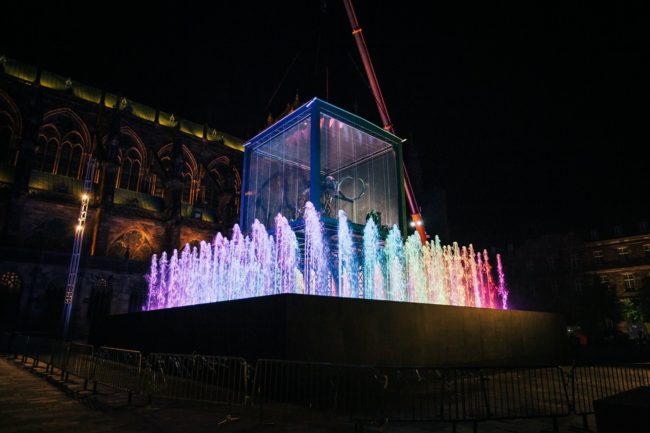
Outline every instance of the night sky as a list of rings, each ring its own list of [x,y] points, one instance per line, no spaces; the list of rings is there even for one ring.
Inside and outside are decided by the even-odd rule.
[[[503,244],[520,239],[529,225],[544,233],[650,220],[649,176],[650,62],[649,13],[629,5],[597,9],[567,1],[557,8],[525,4],[442,5],[441,1],[427,7],[418,2],[356,1],[355,5],[397,134],[408,139],[406,149],[412,177],[419,175],[422,198],[433,187],[446,190],[449,221],[454,239],[481,244]],[[135,11],[133,2],[77,3],[51,1],[43,5],[3,4],[0,19],[0,53],[96,86],[195,121],[203,122],[245,139],[262,129],[268,113],[278,114],[297,92],[303,102],[316,95],[379,124],[379,118],[341,2],[306,0],[298,2],[160,2]]]

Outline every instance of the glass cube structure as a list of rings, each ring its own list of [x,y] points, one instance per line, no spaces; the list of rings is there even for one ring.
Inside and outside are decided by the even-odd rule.
[[[279,212],[292,223],[302,220],[305,203],[311,200],[325,222],[337,217],[339,208],[345,211],[351,223],[363,225],[372,213],[378,217],[381,225],[389,227],[396,223],[405,234],[406,216],[404,206],[403,170],[401,146],[402,140],[378,126],[324,101],[314,98],[245,143],[244,172],[241,206],[241,228],[247,230],[256,218],[268,228],[273,228],[273,220]]]

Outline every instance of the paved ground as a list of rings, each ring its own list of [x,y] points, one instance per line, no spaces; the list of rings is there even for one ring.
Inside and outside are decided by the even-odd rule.
[[[301,409],[288,410],[266,410],[262,418],[258,409],[248,408],[235,408],[230,411],[227,407],[190,402],[155,401],[150,405],[136,398],[133,405],[127,405],[127,394],[108,389],[99,388],[96,395],[84,390],[80,382],[61,383],[57,376],[46,375],[43,369],[28,369],[21,364],[5,358],[0,358],[0,432],[9,433],[46,432],[50,433],[119,432],[201,433],[214,431],[250,433],[355,432],[355,425],[349,421]],[[537,420],[519,420],[503,422],[487,422],[478,424],[478,431],[484,433],[535,433],[554,430],[551,420]],[[435,423],[417,424],[389,424],[382,427],[366,428],[366,431],[405,433],[428,432],[452,432],[450,424]],[[577,416],[559,419],[559,432],[580,432],[581,421]],[[471,424],[457,425],[456,431],[460,433],[473,431]],[[589,425],[595,429],[595,423],[592,417]]]

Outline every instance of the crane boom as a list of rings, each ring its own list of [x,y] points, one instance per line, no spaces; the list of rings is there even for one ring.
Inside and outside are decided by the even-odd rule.
[[[395,131],[388,112],[372,63],[362,31],[360,26],[351,0],[343,0],[345,7],[352,29],[352,33],[355,39],[370,85],[383,125],[384,129],[394,134]],[[404,186],[411,213],[412,221],[418,233],[423,244],[427,241],[427,235],[422,218],[405,165],[403,166],[404,178]]]

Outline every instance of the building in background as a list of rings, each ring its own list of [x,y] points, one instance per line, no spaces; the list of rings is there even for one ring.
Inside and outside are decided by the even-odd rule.
[[[592,306],[597,300],[593,291],[602,288],[609,288],[620,302],[636,298],[644,284],[648,284],[650,276],[650,229],[647,222],[616,226],[609,230],[590,230],[580,234],[569,233],[537,236],[516,246],[509,245],[503,255],[509,282],[512,304],[515,308],[539,309],[566,313],[570,325],[576,311]]]
[[[93,184],[72,321],[73,330],[78,335],[87,333],[90,322],[106,314],[140,310],[146,295],[145,274],[152,254],[205,240],[211,240],[217,232],[226,230],[238,220],[241,178],[242,141],[206,125],[193,122],[131,100],[4,57],[0,58],[0,325],[26,330],[57,331],[60,323],[64,292],[87,162],[92,157],[99,162],[92,176]]]

